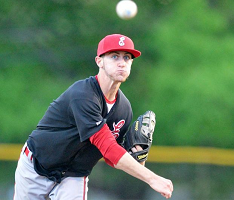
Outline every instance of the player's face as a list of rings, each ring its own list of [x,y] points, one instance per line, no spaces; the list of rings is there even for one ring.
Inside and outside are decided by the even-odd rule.
[[[130,53],[122,51],[118,51],[114,52],[106,53],[103,57],[103,69],[106,75],[107,76],[112,80],[118,82],[124,82],[128,77],[130,75],[131,67],[133,61],[132,56]]]

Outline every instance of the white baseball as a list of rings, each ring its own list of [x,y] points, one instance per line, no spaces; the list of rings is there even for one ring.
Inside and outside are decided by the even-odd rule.
[[[116,7],[116,11],[118,16],[123,19],[130,19],[136,16],[137,12],[137,6],[135,2],[131,0],[123,0],[119,1]]]

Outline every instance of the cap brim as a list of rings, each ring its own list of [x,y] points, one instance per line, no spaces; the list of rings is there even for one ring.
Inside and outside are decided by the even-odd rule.
[[[102,55],[109,52],[116,51],[125,51],[132,54],[134,57],[135,58],[139,57],[141,54],[141,52],[137,50],[130,49],[126,49],[122,48],[121,49],[117,48],[115,49],[109,49],[109,50],[102,53]]]

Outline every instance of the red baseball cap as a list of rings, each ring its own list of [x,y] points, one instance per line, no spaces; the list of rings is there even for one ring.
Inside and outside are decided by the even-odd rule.
[[[140,56],[141,54],[141,52],[135,49],[134,48],[134,44],[132,40],[128,37],[120,34],[111,34],[113,35],[108,35],[101,40],[98,45],[97,54],[99,56],[100,56],[108,52],[117,51],[125,51],[131,53],[134,57],[135,58]]]

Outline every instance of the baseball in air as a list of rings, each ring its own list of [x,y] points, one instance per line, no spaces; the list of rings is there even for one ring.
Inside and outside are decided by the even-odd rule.
[[[121,2],[120,0],[116,6],[116,11],[118,16],[123,19],[130,19],[136,16],[137,12],[137,6],[135,2],[131,0],[121,0]]]

